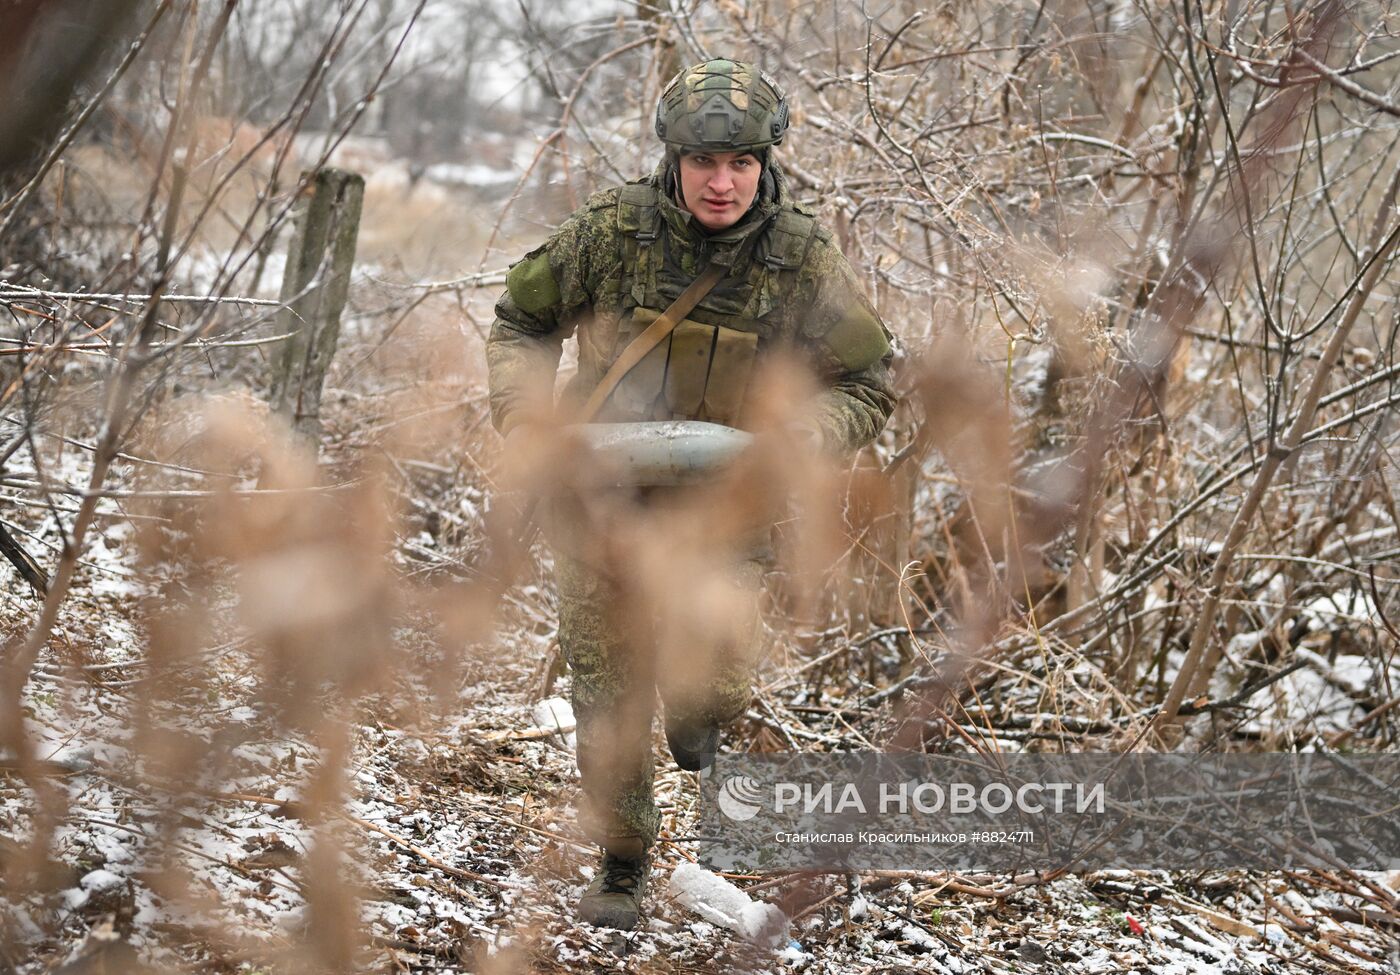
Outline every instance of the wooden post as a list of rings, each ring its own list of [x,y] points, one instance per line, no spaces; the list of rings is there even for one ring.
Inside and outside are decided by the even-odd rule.
[[[320,409],[324,378],[338,341],[341,313],[345,305],[354,260],[365,185],[360,175],[333,169],[321,169],[308,181],[294,218],[295,225],[280,295],[283,305],[277,317],[278,334],[291,334],[271,367],[270,400],[273,410],[289,417],[296,432],[313,445],[319,443],[321,432]]]

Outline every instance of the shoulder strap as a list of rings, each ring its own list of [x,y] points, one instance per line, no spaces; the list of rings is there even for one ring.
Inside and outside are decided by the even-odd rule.
[[[657,189],[649,183],[629,183],[622,187],[618,195],[618,216],[619,228],[623,234],[642,243],[649,243],[657,238],[659,217]]]
[[[816,228],[815,216],[796,209],[782,209],[766,232],[766,240],[762,260],[770,268],[776,270],[796,270],[801,267],[811,238]]]
[[[645,305],[647,288],[653,277],[653,264],[658,260],[657,249],[653,247],[659,236],[661,217],[658,206],[659,196],[657,189],[648,182],[625,184],[617,196],[617,221],[623,244],[621,289],[624,294],[629,294],[638,305]]]
[[[576,422],[590,422],[597,414],[613,390],[627,373],[674,330],[676,326],[725,275],[728,271],[723,265],[711,264],[680,295],[672,304],[639,335],[629,343],[592,392],[583,407]]]

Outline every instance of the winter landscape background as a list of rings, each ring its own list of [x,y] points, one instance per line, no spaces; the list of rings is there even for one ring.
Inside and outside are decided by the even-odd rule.
[[[482,348],[506,268],[598,189],[642,175],[660,155],[650,121],[661,86],[679,66],[720,54],[757,61],[788,89],[795,127],[778,154],[798,195],[831,228],[898,342],[901,405],[885,434],[837,477],[789,471],[795,503],[764,604],[771,645],[749,714],[724,740],[730,750],[1395,752],[1400,715],[1400,546],[1395,491],[1400,140],[1400,10],[1382,2],[600,0],[564,5],[527,0],[9,0],[0,7],[0,514],[8,540],[0,690],[0,972],[592,971],[1015,972],[1394,972],[1400,965],[1400,862],[1388,871],[1111,871],[1006,875],[917,870],[715,878],[695,869],[696,777],[673,768],[657,734],[662,832],[644,926],[626,935],[574,923],[571,910],[595,860],[576,823],[577,780],[547,547],[536,546],[506,593],[481,580],[490,510],[501,505],[499,439],[489,427]],[[348,295],[314,430],[295,432],[268,400],[281,349],[300,326],[283,286],[306,174],[329,165],[364,176],[364,201]],[[756,901],[782,911],[782,936],[755,929]],[[687,566],[659,586],[698,586]]]

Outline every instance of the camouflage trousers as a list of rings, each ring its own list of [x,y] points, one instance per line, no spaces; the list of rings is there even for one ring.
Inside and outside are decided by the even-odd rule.
[[[559,604],[559,642],[572,674],[572,700],[577,723],[577,758],[583,789],[582,823],[591,840],[613,849],[654,843],[660,818],[653,796],[652,728],[658,691],[669,721],[725,724],[745,713],[751,698],[753,674],[763,650],[758,602],[765,565],[761,558],[741,558],[709,580],[647,588],[645,581],[621,579],[556,549],[555,572]]]

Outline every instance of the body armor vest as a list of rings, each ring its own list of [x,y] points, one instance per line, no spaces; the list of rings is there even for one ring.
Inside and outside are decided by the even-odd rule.
[[[814,216],[786,206],[740,247],[747,248],[748,260],[735,260],[735,270],[721,282],[676,327],[674,331],[631,370],[613,392],[599,419],[611,421],[668,420],[702,420],[742,428],[744,400],[762,340],[774,337],[778,326],[767,319],[793,288],[816,225]],[[659,207],[659,190],[649,182],[624,185],[618,197],[617,217],[623,245],[621,290],[622,314],[609,363],[669,305],[675,296],[701,273],[695,254],[679,249],[665,227]]]

